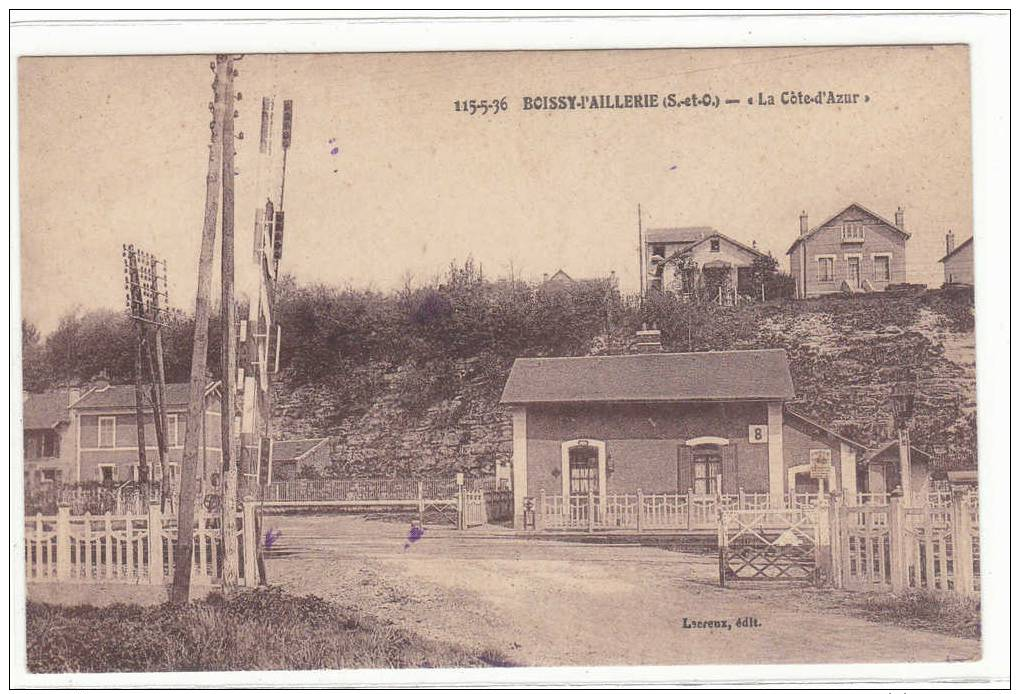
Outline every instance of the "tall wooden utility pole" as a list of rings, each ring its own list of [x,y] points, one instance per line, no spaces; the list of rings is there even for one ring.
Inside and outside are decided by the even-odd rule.
[[[234,276],[234,112],[233,61],[229,58],[225,84],[226,98],[222,137],[222,213],[221,286],[221,331],[222,335],[221,358],[222,382],[221,409],[221,447],[222,463],[221,486],[221,525],[223,554],[222,587],[225,593],[236,587],[238,582],[238,566],[236,525],[237,513],[238,462],[234,454],[235,430],[235,408],[237,353]]]
[[[135,358],[135,407],[137,434],[138,468],[139,481],[148,480],[148,470],[146,453],[143,382],[143,362],[142,358],[146,337],[146,327],[144,322],[137,320],[138,331]],[[144,318],[145,303],[138,263],[138,254],[134,247],[129,248],[125,245],[123,252],[128,313],[132,317]]]
[[[150,268],[158,289],[153,293],[152,304],[154,316],[157,320],[153,329],[154,341],[149,341],[149,355],[150,371],[154,373],[152,388],[154,419],[161,476],[161,511],[166,511],[167,501],[173,504],[173,498],[169,462],[168,419],[166,409],[166,389],[162,334],[164,320],[159,320],[162,311],[158,286],[159,278],[158,261],[153,257],[150,262]],[[163,276],[165,284],[166,269],[164,260]]]
[[[222,149],[222,133],[227,98],[226,85],[228,72],[233,70],[232,60],[227,56],[217,54],[213,68],[215,75],[213,82],[214,98],[212,109],[211,133],[202,237],[200,250],[187,422],[181,472],[181,482],[178,518],[178,540],[175,551],[175,563],[171,599],[173,603],[182,604],[189,602],[192,564],[195,503],[197,491],[196,475],[201,441],[206,384],[206,370],[208,342],[209,307],[218,205],[221,185]]]
[[[137,481],[147,483],[149,479],[149,469],[147,463],[144,409],[143,374],[143,354],[145,347],[145,325],[138,322],[138,339],[135,362],[135,407],[137,434],[138,466]]]
[[[163,302],[169,303],[165,263],[131,244],[122,246],[128,315],[138,325],[138,333],[135,366],[135,387],[136,425],[138,429],[138,441],[139,481],[151,482],[156,479],[157,470],[148,464],[144,413],[145,373],[148,366],[148,381],[161,472],[167,472],[166,415],[162,359],[161,330],[172,318],[174,311],[162,307]],[[153,349],[152,334],[155,335],[160,366],[158,376]],[[168,499],[168,483],[162,485],[163,500]]]

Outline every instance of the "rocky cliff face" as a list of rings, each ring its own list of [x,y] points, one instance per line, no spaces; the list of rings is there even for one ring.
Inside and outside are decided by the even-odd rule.
[[[378,391],[369,402],[338,415],[349,403],[337,403],[337,389],[321,383],[291,389],[285,380],[280,383],[275,408],[275,423],[282,438],[302,436],[330,436],[332,445],[332,459],[337,473],[344,476],[439,476],[462,472],[472,476],[493,476],[499,462],[508,463],[511,456],[511,428],[508,414],[498,404],[498,396],[488,384],[459,379],[454,396],[412,412],[402,405],[399,391],[401,371],[384,363],[359,368],[376,371]],[[328,430],[323,426],[330,418],[334,423]]]
[[[774,303],[720,310],[710,326],[711,349],[785,348],[789,354],[797,397],[792,408],[873,447],[890,439],[890,389],[896,381],[917,379],[917,390],[913,443],[928,450],[942,446],[952,467],[973,467],[976,448],[976,388],[972,298],[964,293],[917,292]],[[329,436],[335,473],[344,476],[449,475],[460,470],[471,475],[492,475],[498,463],[510,461],[511,433],[508,413],[497,401],[511,361],[478,368],[483,359],[470,358],[452,361],[437,372],[409,364],[370,362],[307,385],[293,386],[284,375],[275,388],[274,424],[280,438]],[[441,386],[407,398],[408,383],[418,389],[421,372],[442,380]],[[628,341],[622,332],[593,344],[593,354]],[[682,351],[686,345],[666,345],[667,349]]]

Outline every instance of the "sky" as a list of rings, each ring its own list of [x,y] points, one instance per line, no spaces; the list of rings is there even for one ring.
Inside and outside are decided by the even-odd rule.
[[[855,201],[891,220],[898,205],[906,211],[908,280],[940,286],[946,231],[952,228],[958,243],[972,236],[972,209],[969,61],[966,46],[918,46],[395,54],[249,55],[238,62],[236,128],[247,136],[236,142],[236,216],[238,258],[249,248],[256,204],[259,97],[270,94],[294,102],[294,137],[288,155],[285,206],[287,225],[281,269],[301,281],[384,290],[430,279],[471,255],[489,275],[538,279],[561,268],[576,278],[617,273],[624,291],[638,290],[638,206],[644,227],[708,225],[738,240],[771,251],[788,270],[787,247],[797,236],[802,209],[813,226]],[[121,244],[132,243],[167,260],[172,305],[193,310],[203,213],[212,93],[209,55],[168,57],[22,58],[19,62],[19,201],[23,316],[48,333],[65,313],[77,309],[124,307]],[[523,111],[523,97],[610,94],[707,94],[742,102],[713,108]],[[857,105],[746,105],[746,99],[785,91],[859,93]],[[456,112],[454,101],[506,96],[509,109],[494,116]]]

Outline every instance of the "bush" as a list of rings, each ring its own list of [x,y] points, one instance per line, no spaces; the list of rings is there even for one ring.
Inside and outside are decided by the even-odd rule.
[[[886,593],[870,593],[859,595],[854,607],[868,617],[896,623],[909,628],[921,628],[967,638],[980,638],[980,599],[975,596],[967,596],[945,591],[916,590],[898,594]]]
[[[405,409],[414,413],[420,413],[431,405],[454,394],[457,390],[459,375],[456,363],[449,359],[437,359],[422,365],[409,364],[401,369],[394,380],[393,386],[396,391],[399,404]]]
[[[473,667],[511,664],[499,654],[489,651],[473,653],[454,646],[428,641],[317,597],[288,595],[277,588],[241,592],[227,599],[216,593],[203,601],[181,606],[166,604],[150,608],[121,604],[101,608],[89,606],[65,607],[28,602],[26,617],[28,670],[35,673],[74,672],[134,672],[427,667]]]

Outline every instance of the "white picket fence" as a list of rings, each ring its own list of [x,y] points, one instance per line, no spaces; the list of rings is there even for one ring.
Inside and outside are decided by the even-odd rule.
[[[919,588],[971,594],[980,592],[980,546],[979,499],[976,488],[929,496],[927,505],[909,507],[899,498],[894,497],[887,504],[873,505],[843,506],[838,497],[828,510],[828,524],[831,528],[832,581],[838,587],[854,590],[874,591]]]
[[[152,504],[145,514],[72,515],[70,507],[61,505],[56,515],[38,515],[25,517],[25,543],[26,577],[28,582],[118,583],[161,585],[172,582],[177,534],[176,517],[163,517],[158,504]],[[196,523],[193,538],[192,583],[199,584],[215,584],[221,578],[223,541],[219,515],[201,510],[196,513]],[[236,538],[240,577],[243,585],[256,585],[256,537],[255,504],[247,500],[238,514]]]
[[[713,530],[717,527],[720,510],[750,510],[770,508],[770,496],[766,493],[739,492],[735,494],[696,494],[690,490],[686,493],[667,493],[647,494],[640,491],[634,494],[612,493],[600,496],[596,494],[563,496],[540,493],[536,506],[536,529],[572,529],[585,530],[630,529],[638,531],[651,530]],[[818,495],[809,493],[785,494],[782,508],[812,508],[818,506]]]

